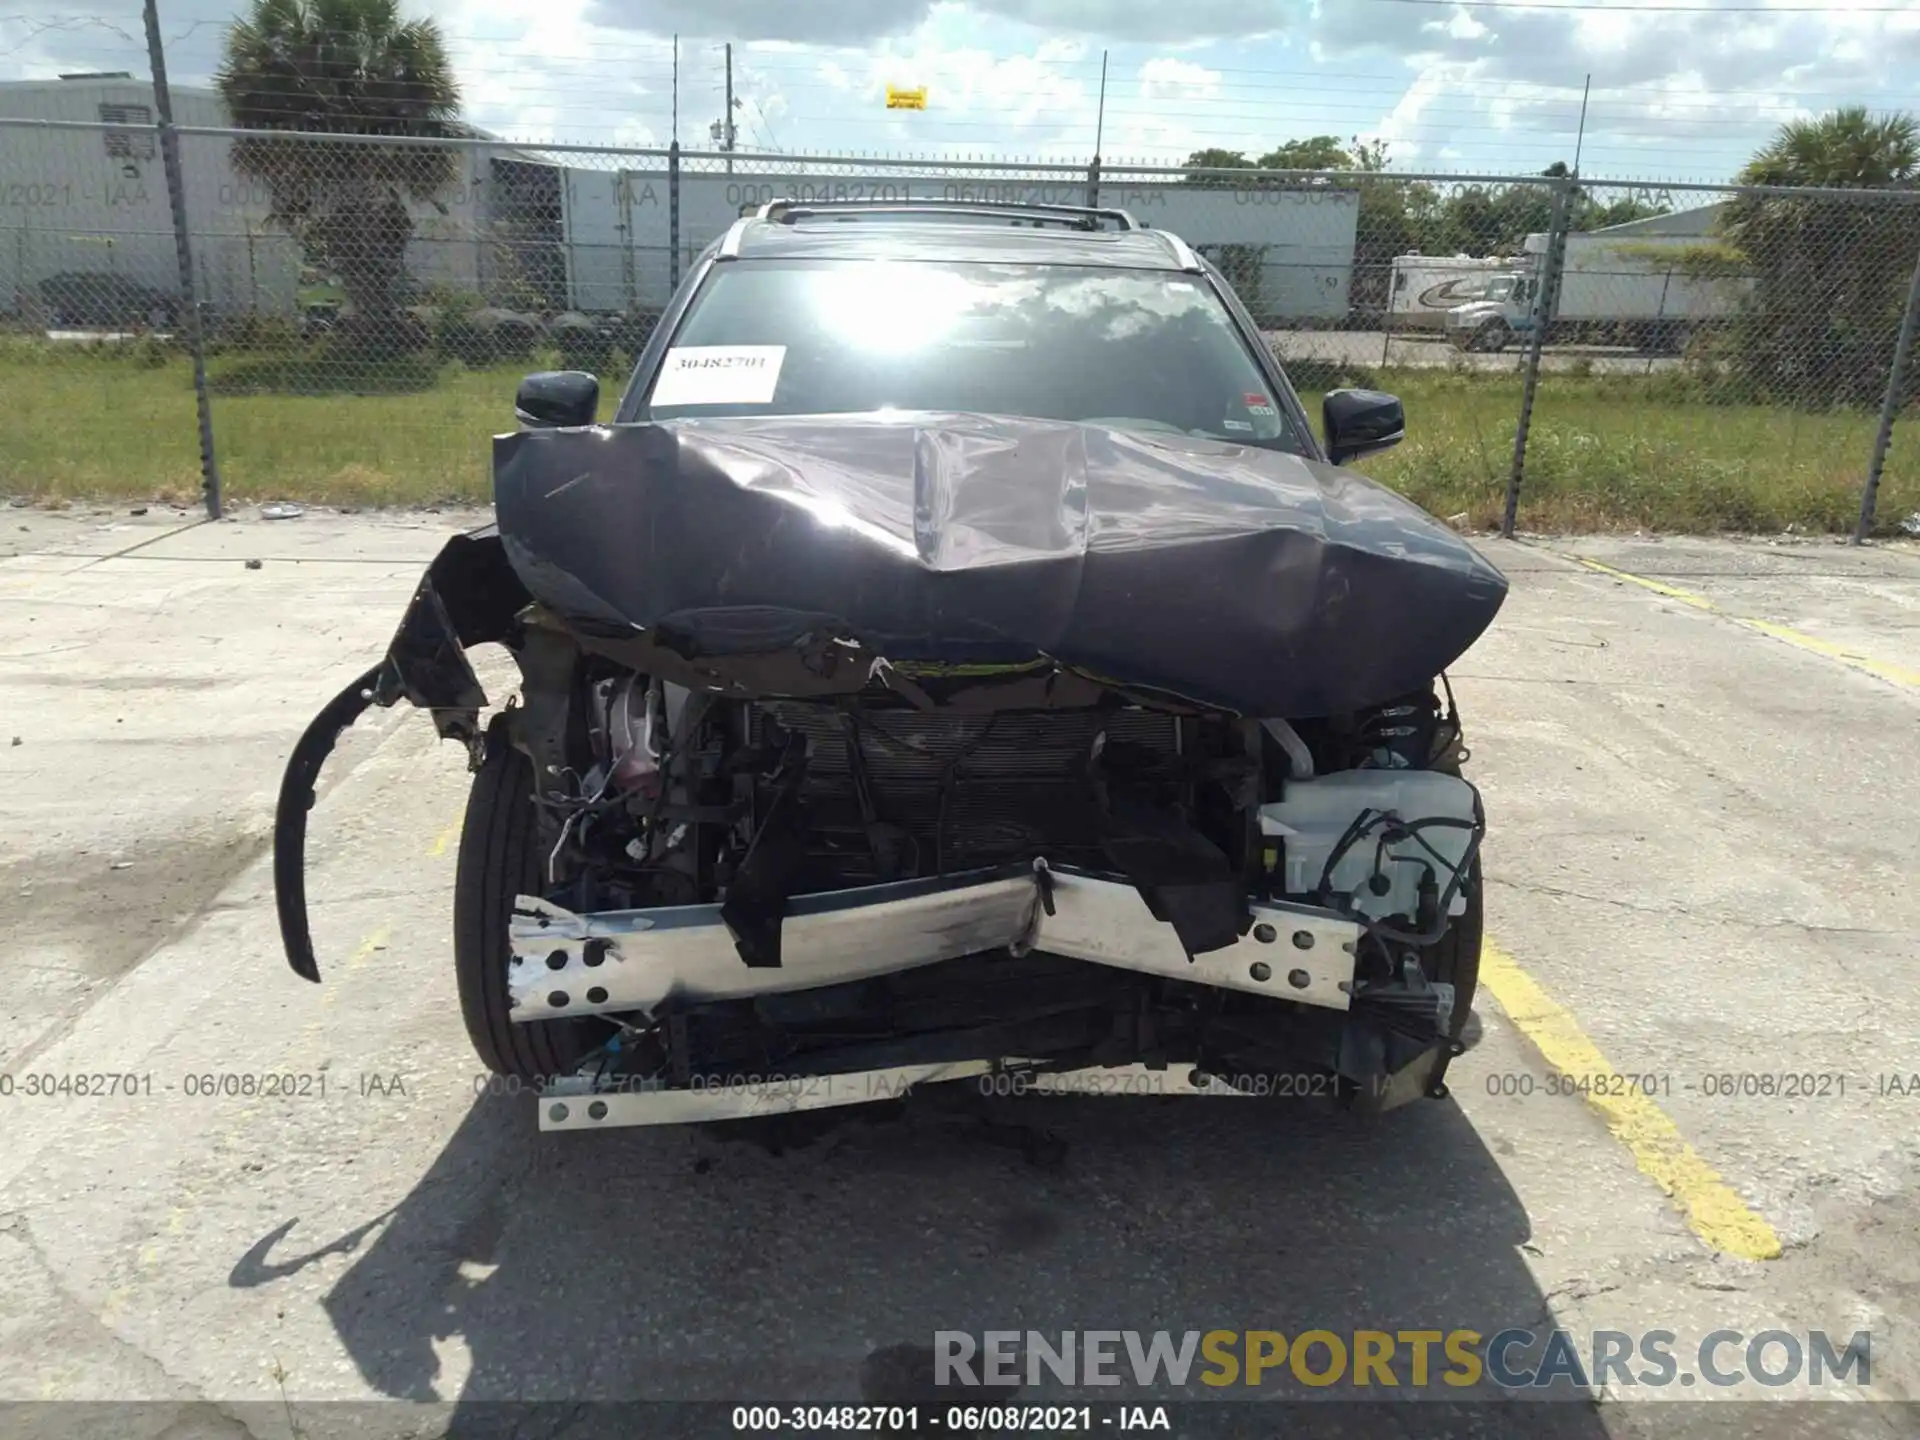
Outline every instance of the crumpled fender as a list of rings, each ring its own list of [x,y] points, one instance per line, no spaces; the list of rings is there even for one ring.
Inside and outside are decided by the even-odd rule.
[[[320,978],[311,940],[304,885],[307,815],[315,801],[319,773],[341,734],[372,706],[390,707],[402,700],[431,712],[438,734],[474,746],[479,740],[478,716],[488,700],[464,652],[469,646],[505,640],[531,598],[508,561],[495,526],[454,536],[430,565],[415,592],[384,659],[348,685],[314,717],[288,759],[278,798],[274,831],[274,883],[283,948],[294,973],[317,984]]]

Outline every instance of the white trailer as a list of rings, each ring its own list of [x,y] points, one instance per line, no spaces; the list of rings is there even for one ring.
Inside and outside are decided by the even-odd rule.
[[[62,288],[85,290],[90,276],[100,296],[146,289],[176,296],[180,286],[168,191],[156,140],[151,84],[125,77],[0,84],[0,118],[88,123],[90,130],[0,125],[0,308],[19,314],[41,309],[43,284],[59,276],[77,277]],[[288,309],[293,307],[298,265],[290,244],[266,223],[266,201],[240,182],[228,162],[228,144],[191,136],[181,139],[181,164],[194,247],[196,289],[221,309]],[[214,93],[183,88],[174,91],[175,119],[181,125],[224,125],[225,113]]]
[[[1671,235],[1639,235],[1627,238],[1602,231],[1567,236],[1555,310],[1555,328],[1578,332],[1615,329],[1621,342],[1648,348],[1684,349],[1685,339],[1702,324],[1726,319],[1738,307],[1744,284],[1698,277],[1687,270],[1684,253],[1700,245],[1698,237]],[[1544,259],[1547,235],[1532,235],[1524,243],[1536,270]]]
[[[1709,233],[1714,206],[1567,236],[1548,342],[1618,345],[1665,353],[1683,352],[1694,335],[1733,316],[1751,285],[1751,280],[1701,277],[1689,270],[1686,253],[1699,247]],[[1534,330],[1541,301],[1540,285],[1550,237],[1543,233],[1526,236],[1521,264],[1508,273],[1490,277],[1485,295],[1447,312],[1447,337],[1464,349],[1497,350]]]
[[[1430,256],[1416,253],[1398,256],[1393,259],[1389,307],[1389,328],[1395,331],[1422,330],[1443,331],[1448,311],[1461,304],[1484,298],[1493,276],[1511,273],[1525,262],[1516,257]]]
[[[1143,224],[1169,229],[1228,271],[1248,304],[1262,320],[1332,319],[1347,314],[1357,225],[1358,192],[1330,185],[1264,190],[1233,190],[1154,182],[1101,184],[1099,204],[1128,210]],[[569,167],[563,181],[570,304],[587,313],[662,309],[670,295],[673,271],[668,179],[664,171],[614,173]],[[1086,181],[1076,178],[1009,179],[906,175],[886,172],[858,175],[683,174],[680,181],[680,276],[688,273],[701,251],[737,219],[776,199],[944,199],[1085,205]]]
[[[101,74],[56,80],[0,83],[0,120],[78,122],[86,129],[0,123],[0,311],[22,313],[43,308],[43,285],[57,276],[62,294],[93,287],[98,297],[147,289],[173,297],[180,288],[169,195],[157,144],[152,86],[129,75]],[[231,136],[188,133],[180,136],[180,157],[198,297],[222,312],[294,313],[302,267],[299,242],[269,219],[269,188],[235,171]],[[502,268],[495,250],[494,163],[522,153],[474,130],[468,143],[458,145],[455,180],[431,200],[410,203],[415,229],[407,254],[408,272],[421,284],[484,290]],[[223,102],[211,89],[175,86],[172,97],[176,125],[214,129],[231,124]]]
[[[592,315],[663,309],[669,296],[670,250],[669,190],[666,175],[568,166],[560,170],[561,231],[566,270],[568,308]]]

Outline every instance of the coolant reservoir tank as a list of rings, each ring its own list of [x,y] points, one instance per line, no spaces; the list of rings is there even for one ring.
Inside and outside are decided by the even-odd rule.
[[[1376,824],[1343,850],[1334,865],[1329,886],[1332,893],[1350,897],[1353,908],[1375,919],[1417,913],[1418,891],[1424,868],[1433,870],[1436,888],[1445,892],[1466,855],[1476,824],[1476,793],[1471,785],[1456,776],[1430,771],[1368,769],[1336,772],[1311,779],[1286,782],[1283,800],[1260,806],[1261,830],[1269,845],[1279,844],[1285,894],[1303,899],[1319,887],[1329,859],[1351,828],[1367,810],[1389,813],[1417,833],[1380,847],[1384,827]],[[1448,911],[1457,915],[1465,909],[1465,895],[1456,894]],[[1384,894],[1371,883],[1376,874],[1386,877]],[[1418,822],[1437,818],[1456,823],[1422,825]]]

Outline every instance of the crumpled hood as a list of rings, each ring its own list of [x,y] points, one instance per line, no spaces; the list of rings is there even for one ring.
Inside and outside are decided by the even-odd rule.
[[[707,420],[520,432],[495,439],[496,512],[507,555],[531,594],[577,627],[605,636],[650,629],[683,655],[709,657],[766,653],[809,636],[851,638],[895,662],[1053,659],[1109,677],[1250,714],[1304,717],[1356,709],[1422,687],[1480,637],[1505,598],[1506,579],[1461,538],[1391,491],[1349,471],[1231,442],[1012,417],[922,413],[882,416]]]

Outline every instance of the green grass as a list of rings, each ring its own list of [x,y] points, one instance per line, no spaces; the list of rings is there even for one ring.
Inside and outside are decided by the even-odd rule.
[[[233,355],[211,358],[215,446],[225,495],[235,502],[280,498],[341,505],[407,505],[489,499],[490,438],[516,428],[511,405],[517,380],[527,370],[558,365],[554,356],[485,369],[409,359],[323,366],[288,357]],[[192,500],[201,488],[197,424],[190,363],[177,355],[146,365],[135,354],[81,353],[77,346],[0,344],[0,388],[13,418],[0,441],[0,492],[55,500],[102,497]],[[604,376],[601,418],[610,418],[624,377]]]
[[[1621,530],[1780,533],[1792,527],[1811,533],[1851,533],[1879,419],[1873,411],[1814,412],[1675,399],[1668,377],[1546,375],[1539,380],[1518,513],[1520,528],[1557,533]],[[1357,462],[1356,468],[1391,485],[1441,518],[1465,513],[1472,528],[1494,528],[1502,515],[1521,394],[1520,376],[1400,370],[1371,377],[1405,401],[1409,437],[1400,447]],[[1889,452],[1876,511],[1883,532],[1920,508],[1920,414],[1911,406]],[[1317,419],[1319,396],[1303,397]]]
[[[1556,532],[1627,529],[1845,532],[1852,527],[1878,417],[1870,412],[1809,413],[1688,401],[1668,377],[1544,376],[1539,387],[1520,511],[1523,528]],[[402,505],[487,499],[489,438],[514,426],[511,394],[524,370],[558,364],[554,356],[481,369],[421,360],[316,363],[311,357],[234,354],[213,357],[215,439],[226,494],[235,501],[282,498],[343,505]],[[9,411],[0,440],[0,492],[44,498],[193,498],[200,487],[195,410],[188,362],[151,346],[82,347],[15,340],[0,343],[0,389]],[[1518,376],[1403,369],[1367,377],[1406,401],[1410,439],[1358,466],[1443,518],[1464,513],[1475,528],[1498,523],[1521,393]],[[1920,508],[1920,414],[1910,414],[1896,431],[1878,509],[1883,528]],[[610,415],[624,376],[603,376],[602,417]]]

